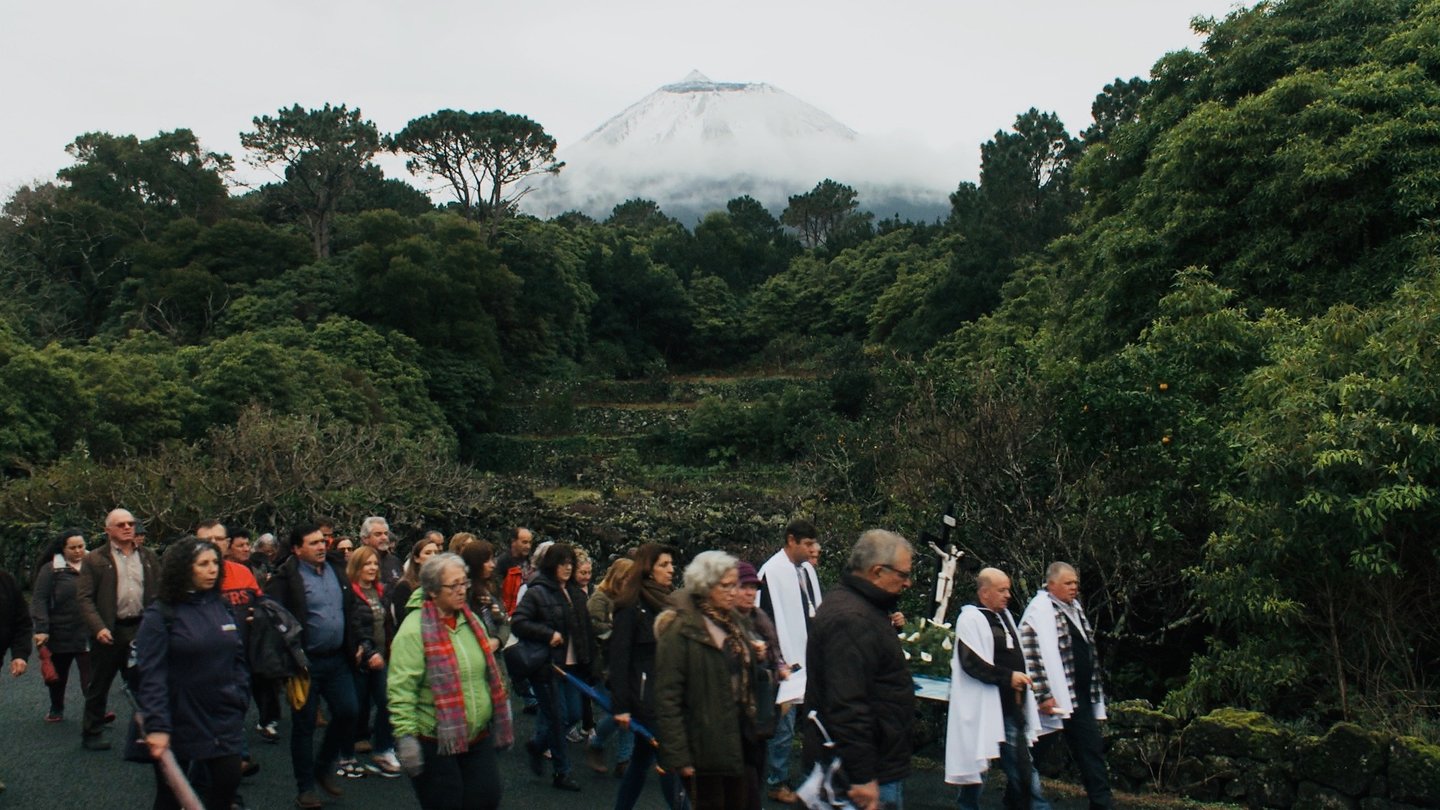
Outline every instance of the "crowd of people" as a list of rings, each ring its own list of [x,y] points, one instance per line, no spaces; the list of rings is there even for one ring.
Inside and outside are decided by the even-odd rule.
[[[672,546],[647,542],[608,562],[597,584],[594,560],[582,549],[516,528],[498,545],[469,533],[426,532],[401,556],[384,517],[366,517],[352,541],[326,519],[292,527],[285,543],[206,521],[158,555],[143,543],[143,528],[129,511],[117,508],[104,518],[105,541],[89,551],[83,532],[67,529],[47,548],[36,566],[28,605],[14,579],[0,572],[0,643],[11,652],[10,674],[23,675],[33,647],[40,650],[51,704],[44,721],[61,723],[72,664],[85,697],[80,744],[93,752],[112,748],[110,692],[117,675],[133,693],[137,711],[120,738],[126,759],[152,765],[156,808],[244,808],[240,781],[256,771],[249,745],[288,741],[297,808],[317,808],[343,795],[350,779],[407,777],[421,808],[498,808],[507,783],[529,772],[562,791],[581,792],[576,766],[616,777],[614,799],[587,797],[585,805],[631,809],[651,784],[670,808],[755,809],[765,801],[815,806],[833,796],[863,810],[903,807],[903,786],[910,772],[916,690],[899,636],[898,598],[913,582],[914,549],[899,533],[871,529],[855,541],[839,579],[821,590],[818,531],[805,519],[788,524],[782,548],[758,567],[722,551],[704,551],[687,560]],[[1009,612],[1009,577],[992,567],[979,572],[976,603],[962,608],[957,622],[945,772],[962,808],[977,808],[987,765],[997,758],[1007,777],[1006,807],[1048,807],[1028,752],[1040,734],[1059,730],[1076,758],[1093,808],[1111,806],[1097,723],[1105,714],[1092,628],[1079,604],[1076,569],[1058,562],[1018,623]],[[535,717],[519,758],[502,755],[514,744],[513,708]]]

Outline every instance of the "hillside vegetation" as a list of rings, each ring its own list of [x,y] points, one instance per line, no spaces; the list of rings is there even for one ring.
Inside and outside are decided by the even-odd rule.
[[[845,541],[864,525],[889,525],[918,538],[953,503],[971,556],[1010,569],[1026,593],[1052,558],[1077,563],[1118,694],[1156,699],[1184,717],[1229,704],[1323,722],[1348,717],[1434,737],[1440,633],[1427,610],[1440,596],[1440,237],[1440,0],[1286,0],[1197,22],[1204,48],[1160,56],[1149,76],[1115,80],[1098,93],[1088,127],[1074,135],[1054,115],[1030,108],[981,147],[981,181],[958,184],[946,222],[878,221],[862,213],[844,178],[819,178],[777,214],[742,196],[693,224],[675,221],[646,199],[624,203],[602,222],[572,212],[544,222],[516,213],[528,175],[553,170],[554,143],[533,120],[507,113],[437,112],[387,136],[347,106],[261,115],[241,142],[284,180],[237,197],[224,182],[233,158],[207,152],[187,129],[144,136],[87,132],[69,146],[75,165],[7,200],[0,228],[0,520],[8,568],[28,569],[36,542],[68,523],[93,528],[105,508],[121,502],[146,519],[159,543],[212,514],[264,531],[316,511],[351,519],[379,510],[397,527],[497,530],[519,520],[606,554],[647,538],[761,555],[792,514],[812,515],[834,541],[824,563],[835,570]],[[412,170],[455,191],[443,206],[369,162],[382,147],[407,154]]]

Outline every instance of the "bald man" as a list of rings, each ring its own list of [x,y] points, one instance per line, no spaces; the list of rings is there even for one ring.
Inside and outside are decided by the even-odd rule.
[[[1011,597],[1011,578],[994,567],[981,570],[976,578],[976,603],[963,606],[956,623],[957,642],[954,655],[947,732],[945,782],[959,785],[958,803],[961,810],[979,810],[984,776],[990,760],[998,757],[1007,779],[1003,806],[1010,809],[1049,810],[1028,753],[1030,746],[1038,736],[1039,720],[1017,625],[1008,608]]]
[[[1079,600],[1079,575],[1074,567],[1064,562],[1054,562],[1047,569],[1046,588],[1033,598],[1021,619],[1021,636],[1028,670],[1032,676],[1042,724],[1041,733],[1061,731],[1080,771],[1092,810],[1114,807],[1098,721],[1106,719],[1104,696],[1094,633]]]
[[[105,724],[114,715],[107,715],[108,697],[114,678],[128,668],[130,646],[134,639],[145,607],[158,596],[159,561],[156,553],[137,544],[135,535],[136,519],[127,509],[114,509],[105,518],[105,532],[108,542],[87,555],[77,582],[78,605],[82,619],[95,642],[90,652],[91,671],[82,726],[82,746],[88,750],[107,750],[112,745],[103,735]]]

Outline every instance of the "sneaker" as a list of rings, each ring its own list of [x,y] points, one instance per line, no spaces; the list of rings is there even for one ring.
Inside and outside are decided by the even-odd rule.
[[[623,760],[621,761],[617,761],[612,772],[613,777],[618,779],[623,778],[628,767],[629,761],[627,760]]]
[[[63,710],[61,709],[51,708],[44,717],[44,721],[47,723],[57,723],[63,721]]]
[[[273,743],[279,741],[278,724],[275,720],[271,722],[263,725],[257,722],[255,729],[256,733],[265,741]]]
[[[768,798],[774,801],[786,804],[793,804],[798,800],[796,795],[787,785],[780,784],[770,788],[767,794]]]
[[[313,791],[306,791],[299,794],[296,799],[296,806],[302,810],[315,810],[323,807],[323,802],[319,795]]]
[[[103,718],[103,723],[110,724],[114,722],[117,718],[116,712],[111,711],[107,711]]]
[[[401,767],[394,751],[390,750],[372,756],[371,764],[366,767],[386,778],[398,778],[401,774]]]
[[[111,749],[111,743],[101,735],[97,734],[82,736],[82,747],[87,750],[94,751],[103,751]]]
[[[577,725],[569,730],[566,735],[566,740],[571,743],[577,743],[586,739],[586,735]]]
[[[366,776],[366,770],[358,765],[354,758],[338,760],[335,767],[335,775],[344,777],[350,779],[357,779]]]

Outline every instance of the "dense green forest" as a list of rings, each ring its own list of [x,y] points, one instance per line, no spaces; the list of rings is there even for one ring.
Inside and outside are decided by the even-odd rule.
[[[1440,0],[1285,0],[1197,22],[1204,48],[1162,55],[1147,78],[1118,79],[1097,93],[1089,126],[1074,135],[1053,115],[1030,108],[982,146],[979,183],[959,182],[943,223],[872,218],[840,176],[797,191],[779,215],[742,196],[694,223],[676,222],[650,200],[627,200],[601,222],[576,212],[541,222],[516,206],[533,175],[564,170],[543,127],[521,114],[441,110],[385,135],[353,107],[291,108],[255,117],[241,160],[274,169],[277,182],[241,193],[226,182],[236,157],[206,151],[191,132],[80,134],[69,147],[74,165],[6,200],[0,234],[0,512],[7,568],[26,569],[35,544],[63,524],[93,527],[105,508],[121,502],[147,519],[161,542],[208,514],[267,529],[306,513],[389,514],[395,526],[497,527],[521,519],[607,550],[650,537],[751,550],[772,546],[787,514],[812,514],[838,546],[863,525],[888,525],[916,537],[954,503],[964,546],[978,559],[1011,569],[1027,591],[1051,558],[1078,564],[1119,694],[1148,696],[1185,715],[1228,703],[1321,722],[1346,716],[1436,737],[1440,632],[1428,613],[1440,592],[1440,232]],[[619,452],[601,453],[576,404],[705,384],[709,378],[753,381],[743,397],[703,390],[679,410],[635,402],[614,412],[658,414]],[[547,455],[517,453],[526,419],[563,427],[566,440]],[[443,204],[372,163],[382,149],[405,155],[417,184],[446,190]]]

